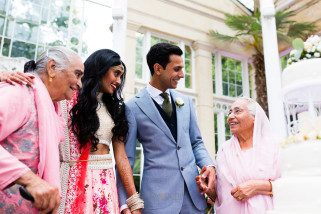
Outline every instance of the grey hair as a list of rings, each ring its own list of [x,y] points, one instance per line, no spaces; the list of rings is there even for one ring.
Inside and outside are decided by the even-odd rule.
[[[256,111],[256,104],[257,102],[251,98],[247,97],[240,97],[235,100],[238,101],[242,100],[247,102],[247,107],[250,114],[254,117],[255,117]]]
[[[54,47],[50,47],[40,55],[36,62],[36,66],[34,70],[34,72],[40,74],[46,71],[46,67],[49,60],[54,60],[56,64],[56,69],[59,70],[63,70],[67,69],[70,65],[73,58],[76,57],[80,57],[75,52],[67,48],[60,46],[56,46]]]

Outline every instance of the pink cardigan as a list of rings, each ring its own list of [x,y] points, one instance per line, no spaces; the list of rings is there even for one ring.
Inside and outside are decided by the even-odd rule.
[[[26,86],[17,85],[13,86],[6,83],[0,83],[0,191],[23,175],[30,169],[18,159],[2,147],[2,142],[9,136],[25,124],[30,112],[28,100],[26,97],[30,96],[29,90]],[[60,189],[59,162],[59,151],[58,146],[59,142],[64,141],[63,137],[64,123],[62,117],[57,114],[58,108],[53,103],[46,88],[40,79],[36,77],[34,84],[32,87],[35,99],[35,104],[37,112],[39,131],[39,154],[38,175],[45,180]]]

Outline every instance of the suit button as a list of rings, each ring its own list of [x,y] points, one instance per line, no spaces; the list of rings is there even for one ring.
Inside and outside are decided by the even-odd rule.
[[[180,170],[183,171],[184,169],[184,167],[181,167]]]
[[[180,150],[181,147],[179,146],[177,146],[177,150]]]

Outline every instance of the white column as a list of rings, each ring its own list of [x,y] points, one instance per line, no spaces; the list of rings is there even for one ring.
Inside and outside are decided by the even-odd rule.
[[[127,0],[115,0],[113,1],[112,12],[112,16],[114,21],[113,26],[113,50],[116,52],[123,58],[125,57],[125,41],[126,37],[127,21]]]
[[[150,71],[148,66],[146,57],[149,50],[151,46],[151,34],[149,31],[144,34],[143,49],[142,53],[143,55],[143,64],[142,69],[143,75],[143,79],[146,84],[150,81],[150,77],[151,77]]]
[[[213,91],[212,82],[211,65],[212,67],[211,58],[211,51],[204,49],[207,47],[199,43],[195,42],[193,45],[195,52],[195,75],[192,77],[195,78],[195,89],[197,93],[197,104],[196,108],[198,117],[198,121],[199,125],[205,145],[208,151],[212,158],[216,157],[215,156],[214,131],[214,122],[213,99]]]
[[[135,95],[135,81],[136,77],[135,76],[136,56],[136,34],[138,27],[138,26],[128,23],[127,30],[125,37],[126,51],[121,59],[125,62],[127,70],[126,76],[126,80],[124,90],[124,96],[125,100],[127,100],[131,98]]]
[[[264,53],[266,80],[268,100],[269,115],[272,127],[275,133],[281,138],[286,137],[286,133],[285,116],[283,103],[281,93],[281,73],[279,59],[278,46],[276,30],[275,17],[275,10],[273,0],[260,0],[261,16],[262,30]]]
[[[220,96],[223,95],[222,82],[222,65],[221,61],[222,61],[221,55],[218,51],[215,55],[215,86],[216,94]]]

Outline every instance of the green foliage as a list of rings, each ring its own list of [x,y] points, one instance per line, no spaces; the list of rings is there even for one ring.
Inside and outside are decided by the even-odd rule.
[[[241,15],[225,14],[225,24],[230,28],[235,31],[235,35],[228,35],[222,34],[216,31],[211,30],[209,33],[209,37],[227,42],[236,42],[243,45],[252,47],[258,52],[263,53],[262,38],[262,34],[261,15],[259,10],[257,9],[250,15]],[[287,10],[276,12],[275,16],[277,31],[278,40],[289,44],[292,39],[297,37],[302,38],[306,38],[312,32],[316,30],[316,26],[315,23],[307,22],[296,22],[290,18],[297,14],[295,11]]]

